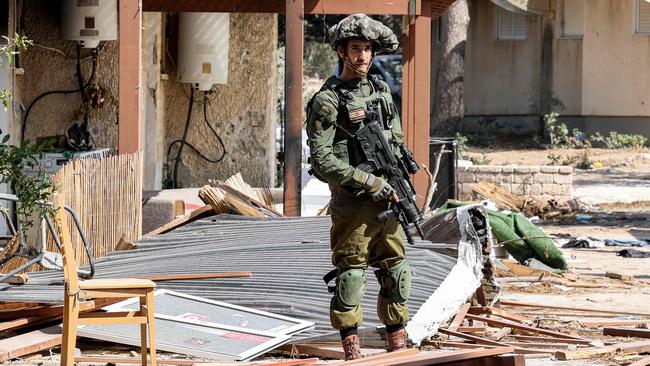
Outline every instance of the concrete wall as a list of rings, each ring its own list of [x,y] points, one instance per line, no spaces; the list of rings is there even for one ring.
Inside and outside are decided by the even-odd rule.
[[[205,185],[210,178],[225,178],[239,171],[252,186],[272,186],[275,181],[275,134],[277,97],[276,82],[277,14],[232,14],[230,28],[229,83],[216,88],[208,108],[208,118],[224,142],[228,153],[223,161],[217,164],[208,164],[188,148],[184,149],[179,171],[179,179],[185,187]],[[165,52],[167,15],[159,13],[143,13],[142,128],[145,154],[144,189],[160,189],[164,178],[163,169],[169,142],[181,138],[186,118],[189,89],[176,81],[175,69]],[[36,43],[21,56],[21,65],[25,72],[16,79],[16,99],[26,108],[42,93],[54,90],[73,91],[78,88],[75,72],[76,62],[76,43],[62,40],[59,27],[60,1],[33,0],[24,2],[22,32]],[[89,127],[96,147],[117,148],[118,119],[119,47],[118,41],[103,42],[96,73],[97,86],[107,95],[105,105],[91,112]],[[81,121],[81,99],[78,91],[65,94],[55,94],[44,97],[31,109],[25,135],[32,141],[39,137],[63,134],[72,123]],[[188,139],[201,152],[211,158],[218,157],[221,151],[217,141],[204,122],[201,95],[197,93]],[[82,71],[86,81],[91,71],[90,50],[82,49]],[[19,132],[24,113],[18,111],[9,128],[14,135]]]
[[[470,20],[465,67],[465,115],[486,115],[539,114],[541,94],[540,89],[541,50],[542,34],[541,16],[527,16],[527,39],[523,41],[513,41],[497,40],[495,35],[496,5],[489,1],[473,0],[470,4]]]
[[[650,82],[648,76],[650,72],[650,35],[635,35],[635,0],[585,0],[585,32],[583,40],[583,75],[582,114],[589,116],[650,116]]]
[[[18,29],[36,44],[22,54],[21,65],[24,70],[24,75],[17,77],[16,82],[20,84],[16,99],[26,108],[42,93],[55,90],[68,91],[78,89],[76,74],[76,42],[62,40],[59,23],[60,13],[60,1],[33,0],[23,2],[22,17],[22,30]],[[100,52],[95,78],[98,88],[106,94],[104,106],[90,111],[89,128],[96,147],[116,148],[117,144],[118,57],[118,41],[109,41]],[[82,121],[80,93],[74,93],[48,95],[36,103],[30,112],[24,137],[34,141],[37,137],[63,134],[71,124]],[[90,50],[82,48],[82,71],[85,82],[89,78],[91,70]],[[19,113],[13,121],[14,128],[19,129],[24,114]],[[50,49],[62,51],[64,55]]]
[[[230,43],[228,84],[217,86],[208,108],[208,117],[225,144],[227,154],[222,162],[215,164],[208,163],[186,147],[183,152],[178,177],[184,187],[205,185],[212,178],[224,179],[240,171],[248,183],[254,186],[272,186],[275,178],[275,160],[276,84],[277,15],[273,14],[230,14]],[[181,138],[187,115],[189,87],[175,81],[175,74],[170,74],[170,80],[164,82],[165,94],[165,149],[174,140]],[[201,103],[196,103],[187,140],[206,156],[216,159],[221,153],[220,146],[204,121]],[[194,98],[202,102],[202,96],[199,92]]]

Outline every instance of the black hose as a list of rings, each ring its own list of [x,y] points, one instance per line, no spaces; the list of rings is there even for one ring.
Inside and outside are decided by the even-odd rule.
[[[186,146],[206,161],[210,163],[218,163],[222,161],[227,153],[224,142],[217,132],[208,120],[207,111],[207,106],[209,103],[208,93],[204,91],[203,113],[205,122],[220,144],[222,152],[220,156],[215,159],[211,159],[202,153],[193,145],[186,141],[191,117],[191,112],[194,99],[193,98],[194,89],[192,86],[190,97],[189,95],[190,106],[184,132],[182,138],[177,140],[172,141],[168,147],[166,155],[166,159],[168,162],[172,149],[176,144],[180,144],[179,150],[176,156],[173,170],[171,172],[172,178],[169,182],[171,183],[171,188],[176,188],[177,178],[177,171],[183,146]],[[169,180],[169,174],[167,176]]]
[[[68,94],[79,93],[79,88],[72,90],[57,90],[45,92],[36,97],[31,103],[27,109],[24,116],[23,121],[21,128],[21,141],[25,141],[25,136],[26,126],[28,121],[28,117],[34,105],[40,100],[45,97],[49,95],[56,94]],[[96,71],[98,58],[99,48],[93,49],[92,60],[92,69],[91,74],[88,80],[84,86],[84,89],[87,88],[94,79]],[[79,69],[80,60],[78,57],[77,65]]]
[[[85,87],[83,81],[83,77],[81,71],[81,47],[80,43],[77,43],[77,54],[76,73],[79,89],[80,94],[82,101],[83,118],[83,122],[82,126],[87,128],[88,116],[86,102],[85,91]]]
[[[176,188],[177,180],[178,167],[183,149],[186,144],[187,135],[188,133],[191,120],[193,102],[194,88],[191,88],[189,99],[189,105],[187,117],[185,126],[184,131],[182,137],[180,141],[181,143],[178,150],[175,160],[173,171],[172,188]],[[174,143],[173,142],[170,146],[169,150]]]

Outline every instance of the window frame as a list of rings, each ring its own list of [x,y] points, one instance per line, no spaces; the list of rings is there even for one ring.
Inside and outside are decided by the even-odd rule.
[[[634,29],[634,33],[635,35],[646,36],[650,35],[650,22],[647,30],[641,30],[640,27],[640,20],[641,6],[642,2],[646,3],[649,8],[650,6],[650,2],[646,2],[645,0],[636,0],[635,5],[635,10],[634,8],[635,13],[634,20],[635,20]]]
[[[583,10],[583,25],[582,34],[566,34],[565,25],[566,24],[565,20],[566,16],[565,7],[565,2],[568,0],[556,0],[556,7],[558,16],[557,17],[557,39],[584,39],[584,7]],[[576,0],[569,0],[574,1]]]
[[[509,11],[498,6],[496,6],[495,23],[495,37],[497,41],[526,41],[528,36],[527,27],[528,20],[527,15]],[[513,32],[512,36],[506,37],[502,37],[500,32],[501,28],[502,14],[508,14],[512,16],[512,28]],[[519,16],[524,17],[523,35],[519,36],[515,35],[514,32],[516,17]]]

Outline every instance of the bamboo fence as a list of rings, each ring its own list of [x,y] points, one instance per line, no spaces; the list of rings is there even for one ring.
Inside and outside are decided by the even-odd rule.
[[[112,156],[101,158],[86,158],[73,160],[65,165],[52,177],[59,191],[54,199],[55,203],[64,202],[74,210],[78,216],[91,248],[94,258],[100,258],[111,252],[122,238],[129,243],[138,240],[142,235],[142,177],[143,155],[141,151],[136,153]],[[71,238],[79,266],[87,266],[88,262],[80,235],[76,230],[72,217],[68,214],[68,226],[71,230]],[[26,260],[17,258],[8,262],[1,270],[5,273],[21,265]],[[57,252],[51,239],[48,238],[47,250]],[[39,265],[33,265],[28,271],[43,270]]]

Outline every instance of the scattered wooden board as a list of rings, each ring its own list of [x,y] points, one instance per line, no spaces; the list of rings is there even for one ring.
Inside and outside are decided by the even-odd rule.
[[[557,351],[554,356],[559,360],[572,360],[590,358],[607,354],[624,354],[643,353],[650,352],[650,341],[639,341],[641,342],[621,343],[610,346],[572,351]]]
[[[62,341],[61,331],[61,327],[57,325],[43,329],[34,331],[9,338],[0,340],[0,362],[2,362],[56,346],[60,345]]]
[[[650,338],[650,329],[626,328],[609,328],[607,327],[603,329],[603,335],[616,336],[631,337],[646,338]]]
[[[468,310],[468,313],[475,315],[485,314],[494,315],[505,319],[514,321],[519,322],[530,322],[534,319],[524,316],[502,309],[497,308],[490,306],[485,307],[473,307]]]
[[[562,333],[540,328],[529,326],[522,324],[509,321],[500,320],[487,318],[469,314],[467,314],[467,318],[475,320],[482,321],[492,326],[509,327],[513,329],[517,329],[527,331],[532,333],[541,334],[552,336],[560,338],[579,339],[583,339],[580,337],[574,336]]]
[[[499,300],[501,305],[542,308],[553,309],[571,310],[575,311],[590,312],[595,313],[616,314],[629,315],[650,316],[650,313],[638,312],[619,311],[604,309],[583,308],[577,307],[559,306],[528,303],[516,301],[504,300]]]
[[[452,331],[456,331],[462,323],[471,305],[470,303],[464,303],[456,314],[449,326],[447,328]]]
[[[628,365],[629,366],[646,366],[650,365],[650,356],[636,361]]]
[[[607,271],[606,273],[606,277],[614,279],[618,279],[624,281],[630,281],[634,280],[634,277],[629,275],[620,274],[615,272],[611,272]]]
[[[142,236],[144,237],[148,237],[168,232],[176,228],[197,220],[214,214],[212,206],[206,205],[193,211],[186,215],[182,217],[175,219],[167,224]]]

